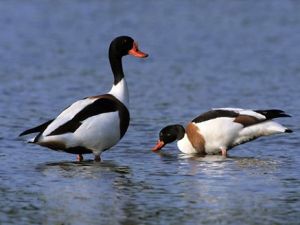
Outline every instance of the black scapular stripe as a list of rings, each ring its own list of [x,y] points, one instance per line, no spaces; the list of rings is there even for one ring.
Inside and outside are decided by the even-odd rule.
[[[48,136],[54,135],[58,135],[66,133],[75,132],[81,125],[84,120],[93,116],[95,116],[104,113],[114,112],[118,111],[119,112],[120,122],[120,127],[121,131],[120,134],[122,138],[123,136],[127,130],[129,123],[129,112],[122,102],[121,102],[113,96],[109,94],[107,94],[102,96],[91,104],[89,105],[88,105],[75,115],[71,120],[60,126],[50,133]]]
[[[209,120],[214,119],[220,117],[229,117],[234,118],[232,117],[237,117],[239,114],[233,111],[223,110],[213,110],[206,112],[200,115],[191,121],[197,123],[198,123]]]

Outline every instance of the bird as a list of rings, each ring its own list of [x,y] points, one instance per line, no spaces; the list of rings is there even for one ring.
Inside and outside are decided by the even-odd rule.
[[[139,50],[137,42],[128,36],[119,36],[112,40],[109,47],[108,56],[114,78],[113,84],[111,90],[105,94],[92,96],[84,98],[75,102],[65,109],[55,118],[33,128],[24,131],[19,136],[27,135],[33,133],[38,134],[28,142],[45,147],[53,150],[66,152],[68,153],[77,154],[77,161],[83,161],[83,154],[94,154],[94,161],[101,161],[101,153],[110,148],[119,142],[126,132],[129,126],[130,116],[128,108],[129,102],[129,98],[128,87],[124,75],[122,64],[122,57],[129,54],[139,58],[144,58],[149,55]]]
[[[187,154],[197,154],[201,155],[214,154],[220,154],[224,157],[227,157],[227,152],[235,146],[249,142],[263,136],[267,136],[280,133],[292,133],[293,131],[272,120],[272,119],[280,117],[291,117],[283,111],[278,109],[256,110],[236,108],[215,108],[200,115],[187,124],[185,128],[180,124],[175,124],[169,125],[161,129],[159,133],[159,139],[156,145],[151,150],[155,152],[160,150],[167,144],[177,141],[177,146],[180,151]]]

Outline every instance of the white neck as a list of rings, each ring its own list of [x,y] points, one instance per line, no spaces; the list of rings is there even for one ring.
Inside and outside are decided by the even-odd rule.
[[[177,143],[177,145],[180,151],[186,154],[192,154],[197,153],[197,152],[193,146],[192,145],[188,138],[187,134],[185,133],[184,137],[180,140]]]
[[[113,85],[109,93],[110,94],[111,94],[117,98],[119,100],[127,107],[129,106],[129,94],[127,84],[125,79],[123,78],[122,80],[115,85]]]

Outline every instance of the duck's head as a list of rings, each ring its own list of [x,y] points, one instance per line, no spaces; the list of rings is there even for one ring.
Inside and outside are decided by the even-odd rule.
[[[112,41],[110,45],[109,52],[110,54],[115,56],[116,57],[122,57],[129,54],[134,56],[136,57],[143,58],[148,56],[149,55],[143,52],[138,49],[138,45],[131,37],[127,36],[119,36]]]
[[[175,125],[169,125],[163,128],[159,133],[159,139],[155,147],[152,148],[152,151],[157,151],[163,148],[166,144],[174,142],[176,140],[180,140],[184,137],[185,131],[184,127],[183,126],[178,124],[173,124]]]

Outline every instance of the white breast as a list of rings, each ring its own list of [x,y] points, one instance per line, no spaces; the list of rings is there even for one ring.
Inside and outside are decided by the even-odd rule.
[[[113,85],[109,93],[109,94],[113,95],[119,100],[127,107],[129,106],[129,96],[128,87],[125,79],[124,78],[119,82],[118,81],[117,85]]]
[[[197,152],[192,145],[187,136],[187,134],[185,134],[183,138],[177,142],[178,149],[182,152],[186,154],[193,154],[197,153]]]

